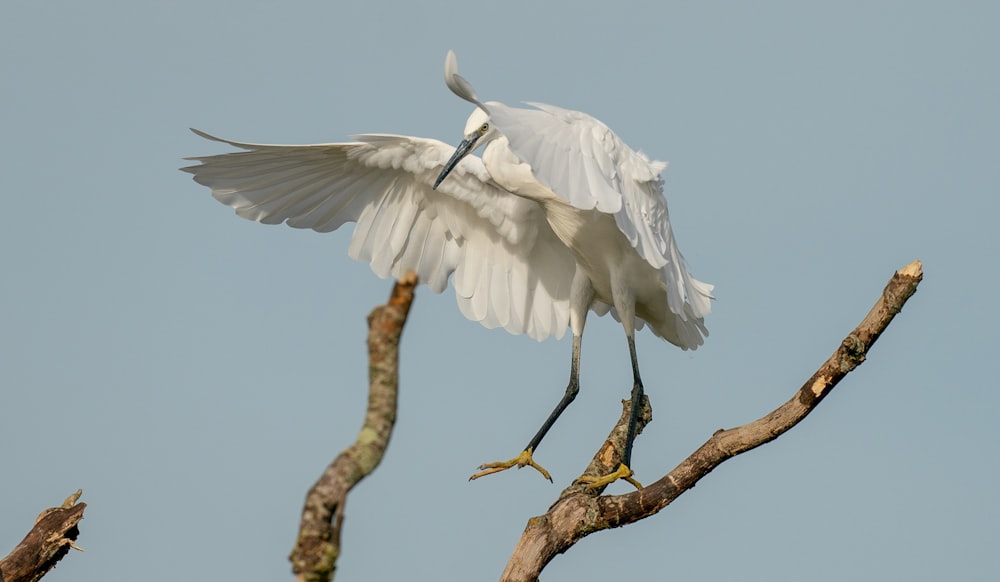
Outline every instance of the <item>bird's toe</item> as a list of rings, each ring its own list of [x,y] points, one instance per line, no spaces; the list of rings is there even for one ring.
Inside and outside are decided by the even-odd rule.
[[[531,449],[526,449],[517,456],[509,460],[487,463],[479,466],[480,471],[472,475],[469,480],[472,480],[509,469],[513,467],[521,468],[528,466],[534,468],[548,480],[552,483],[552,478],[547,470],[533,460]]]
[[[578,478],[576,482],[587,484],[587,489],[597,489],[602,488],[620,479],[626,481],[634,486],[637,490],[641,490],[643,487],[637,480],[633,478],[633,472],[625,463],[620,463],[618,467],[614,472],[600,476],[591,476],[585,475]]]

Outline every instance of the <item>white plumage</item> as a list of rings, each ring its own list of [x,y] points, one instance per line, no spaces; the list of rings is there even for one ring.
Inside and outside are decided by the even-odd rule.
[[[352,258],[369,263],[376,275],[399,277],[411,269],[436,292],[445,290],[450,275],[462,314],[490,328],[501,327],[515,334],[525,333],[538,340],[563,336],[567,327],[569,287],[575,267],[572,255],[556,238],[537,204],[505,192],[493,183],[479,158],[471,157],[460,163],[449,182],[436,191],[430,186],[455,148],[435,140],[393,135],[360,135],[354,143],[307,145],[265,145],[229,141],[195,130],[198,135],[245,150],[237,153],[189,158],[202,164],[186,168],[198,183],[211,187],[215,199],[235,209],[238,216],[255,221],[330,232],[349,222],[357,222],[348,252]]]
[[[703,318],[710,313],[711,286],[691,277],[675,242],[659,175],[667,166],[629,148],[603,123],[583,113],[534,102],[529,109],[479,101],[470,83],[458,75],[455,54],[449,51],[445,67],[445,82],[454,93],[477,106],[466,124],[465,139],[457,149],[436,140],[386,134],[357,135],[354,142],[311,145],[263,145],[224,140],[196,130],[200,136],[241,148],[242,152],[191,158],[201,164],[182,169],[245,219],[329,232],[348,222],[356,222],[348,254],[369,264],[379,277],[400,276],[411,269],[436,292],[444,291],[450,276],[460,310],[468,319],[540,340],[563,335],[568,325],[574,336],[571,376],[565,397],[520,457],[489,467],[533,464],[530,454],[577,391],[580,342],[588,309],[602,315],[610,310],[623,325],[628,339],[634,373],[633,404],[642,393],[633,341],[634,330],[647,324],[655,334],[684,349],[696,349],[707,334]],[[485,144],[482,159],[468,154]],[[632,434],[624,457],[627,465]]]

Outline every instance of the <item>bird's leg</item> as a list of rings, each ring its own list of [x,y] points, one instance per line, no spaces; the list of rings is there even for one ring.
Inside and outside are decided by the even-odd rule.
[[[639,370],[634,338],[635,328],[635,296],[627,284],[627,279],[623,278],[612,267],[612,292],[616,311],[625,331],[628,345],[633,375],[633,385],[631,393],[631,406],[624,447],[618,468],[610,474],[595,477],[581,476],[577,481],[588,484],[589,489],[601,488],[619,479],[626,480],[638,489],[642,489],[642,485],[632,477],[633,473],[630,467],[632,449],[637,430],[639,411],[642,404],[644,392]]]
[[[627,338],[630,353],[631,363],[633,371],[633,387],[631,393],[631,407],[625,442],[625,449],[622,456],[622,464],[628,467],[631,463],[631,455],[634,442],[636,435],[639,413],[641,407],[644,394],[644,389],[639,372],[635,346],[634,337],[630,336]]]
[[[537,432],[532,438],[520,455],[507,461],[487,463],[480,466],[481,471],[471,476],[471,480],[508,469],[515,466],[519,468],[530,466],[536,469],[547,479],[551,482],[552,478],[546,469],[534,462],[532,455],[540,443],[559,417],[579,393],[579,375],[580,355],[582,339],[581,335],[573,335],[570,378],[564,395]]]
[[[588,489],[594,489],[603,487],[621,478],[630,483],[638,489],[642,489],[642,485],[633,477],[633,472],[630,468],[632,450],[638,424],[638,419],[644,394],[644,389],[639,373],[634,340],[634,336],[630,334],[627,337],[633,373],[633,385],[631,393],[631,405],[625,441],[620,464],[614,472],[597,477],[583,476],[578,479],[579,482],[588,484]]]
[[[594,289],[588,276],[578,267],[571,285],[569,322],[573,335],[570,376],[564,395],[523,451],[515,458],[505,461],[486,463],[479,467],[480,471],[469,478],[471,480],[508,469],[515,466],[519,468],[532,466],[551,482],[550,473],[533,461],[533,454],[545,436],[560,416],[575,398],[579,392],[579,377],[582,336],[587,314],[594,297]]]

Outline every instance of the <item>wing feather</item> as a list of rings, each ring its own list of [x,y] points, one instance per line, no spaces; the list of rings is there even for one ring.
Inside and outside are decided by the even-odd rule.
[[[512,108],[496,102],[488,102],[490,120],[507,139],[511,150],[523,162],[529,164],[536,179],[564,201],[581,210],[595,209],[614,216],[618,229],[642,258],[662,274],[670,310],[686,325],[687,318],[700,319],[709,313],[712,286],[694,279],[689,272],[674,237],[660,175],[667,163],[654,161],[630,148],[605,124],[586,114],[540,103],[528,103],[536,109]],[[692,335],[701,326],[692,323]]]
[[[575,268],[575,258],[556,238],[537,203],[513,195],[494,184],[478,157],[466,156],[437,191],[430,186],[455,148],[435,140],[380,134],[355,136],[356,142],[309,145],[269,145],[229,141],[195,130],[200,136],[236,147],[243,151],[189,159],[200,163],[181,169],[194,175],[195,181],[212,189],[214,197],[244,218],[268,224],[280,224],[329,232],[348,222],[356,222],[348,251],[352,258],[369,263],[376,275],[399,277],[411,269],[434,291],[442,292],[452,274],[456,297],[463,315],[488,327],[502,327],[512,333],[525,333],[538,340],[563,336],[568,324],[569,285]]]

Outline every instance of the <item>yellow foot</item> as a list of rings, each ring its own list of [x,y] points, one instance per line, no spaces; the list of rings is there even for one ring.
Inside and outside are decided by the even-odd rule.
[[[607,486],[617,480],[622,479],[628,482],[640,490],[644,487],[632,477],[634,473],[629,467],[622,463],[620,463],[616,471],[603,476],[582,476],[576,480],[578,482],[588,484],[588,489],[595,489]]]
[[[507,461],[487,463],[480,466],[481,471],[471,476],[469,480],[473,480],[514,467],[521,468],[527,466],[531,466],[539,472],[548,480],[552,483],[552,479],[548,471],[533,461],[531,449],[528,449],[523,451],[516,457]]]

